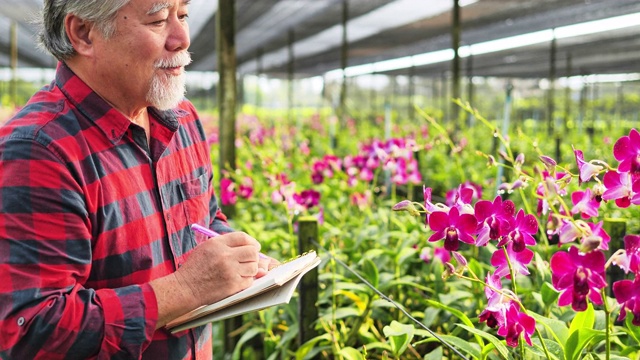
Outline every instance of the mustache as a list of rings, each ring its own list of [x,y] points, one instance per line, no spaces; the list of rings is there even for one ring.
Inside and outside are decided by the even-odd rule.
[[[165,68],[182,67],[186,66],[192,62],[190,53],[185,51],[180,53],[173,57],[168,59],[160,59],[155,62],[154,66],[157,68]]]

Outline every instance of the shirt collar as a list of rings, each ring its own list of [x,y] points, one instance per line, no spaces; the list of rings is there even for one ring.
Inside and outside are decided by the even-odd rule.
[[[95,92],[85,83],[63,62],[59,62],[56,71],[56,84],[68,100],[84,115],[103,131],[106,136],[114,143],[120,140],[125,134],[132,122],[108,103]],[[177,131],[179,124],[178,117],[184,116],[184,111],[180,110],[169,110],[163,111],[153,108],[149,108],[151,114],[172,133]]]

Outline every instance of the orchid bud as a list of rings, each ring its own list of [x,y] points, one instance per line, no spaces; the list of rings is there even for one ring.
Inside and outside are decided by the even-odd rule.
[[[416,209],[412,201],[408,200],[404,200],[394,205],[392,208],[393,211],[407,211],[413,216],[420,216],[420,212]]]

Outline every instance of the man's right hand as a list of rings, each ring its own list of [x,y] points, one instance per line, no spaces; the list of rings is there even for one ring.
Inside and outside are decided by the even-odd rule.
[[[209,304],[225,298],[250,286],[255,278],[259,273],[259,259],[260,245],[258,241],[243,232],[234,232],[211,238],[200,244],[188,254],[187,260],[176,272],[168,276],[152,281],[151,285],[155,292],[158,304],[158,321],[156,328],[162,327],[169,321],[202,305]]]

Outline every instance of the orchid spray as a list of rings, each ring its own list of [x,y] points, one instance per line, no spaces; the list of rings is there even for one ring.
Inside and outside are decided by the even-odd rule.
[[[491,164],[508,167],[512,171],[514,181],[500,186],[494,199],[473,202],[468,194],[476,190],[468,183],[461,185],[454,192],[458,195],[446,204],[432,201],[432,189],[424,186],[424,203],[405,200],[393,206],[395,211],[406,211],[415,216],[424,216],[426,228],[433,233],[427,238],[430,243],[444,240],[444,249],[451,251],[456,259],[464,258],[460,250],[483,247],[493,251],[490,262],[493,269],[481,279],[464,260],[457,260],[458,267],[450,264],[445,275],[480,283],[485,287],[486,307],[479,313],[478,320],[504,338],[507,346],[517,348],[521,359],[530,351],[547,358],[578,358],[590,342],[603,344],[604,358],[612,358],[612,338],[617,343],[616,356],[623,356],[635,350],[625,349],[612,322],[612,314],[618,309],[617,320],[627,327],[618,327],[634,338],[639,331],[633,327],[640,326],[640,235],[629,234],[624,237],[624,249],[610,249],[610,235],[603,229],[602,207],[622,209],[640,205],[640,135],[637,129],[630,129],[629,134],[618,138],[613,147],[613,156],[618,163],[616,167],[598,159],[586,160],[581,150],[574,148],[575,167],[562,168],[553,158],[540,153],[531,170],[524,170],[524,154],[515,155],[510,150],[508,138],[468,105],[459,104],[492,130],[505,146],[500,155],[504,161],[499,163],[490,155],[483,154]],[[530,269],[546,263],[551,272],[551,285],[542,285],[547,294],[554,292],[558,307],[571,307],[575,314],[569,328],[565,322],[535,313],[526,307],[518,288],[518,278],[530,276]],[[615,265],[624,271],[626,278],[607,283],[606,270]],[[604,329],[594,329],[595,307],[601,308],[604,315]],[[515,193],[520,195],[523,208],[517,209],[514,201],[507,199]],[[535,199],[535,208],[527,199],[527,187]],[[612,290],[615,301],[607,296],[607,290]],[[423,113],[425,118],[435,125],[435,120]],[[504,356],[506,350],[496,348]],[[532,343],[534,332],[538,340]]]

